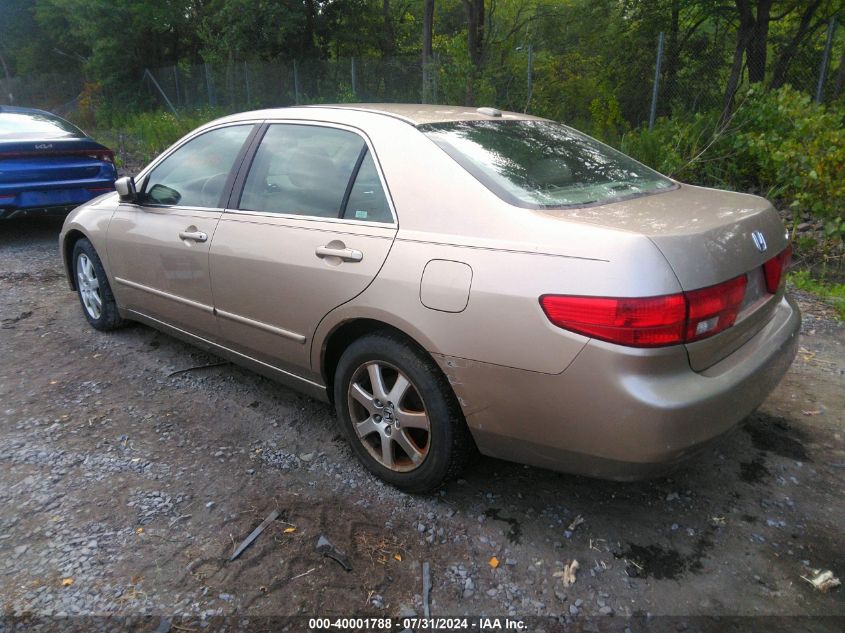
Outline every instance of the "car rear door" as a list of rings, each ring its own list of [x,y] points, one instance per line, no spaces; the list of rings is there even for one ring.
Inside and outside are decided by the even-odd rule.
[[[359,131],[341,126],[295,122],[281,122],[267,125],[259,144],[245,161],[229,206],[221,216],[210,252],[212,287],[222,340],[238,352],[279,368],[300,374],[309,372],[311,338],[320,320],[332,309],[361,293],[373,281],[389,252],[397,230],[397,222],[372,147]]]
[[[213,340],[217,339],[217,323],[214,315],[209,272],[209,247],[222,210],[222,201],[228,198],[238,167],[246,152],[251,133],[257,129],[257,123],[220,126],[204,132],[182,144],[154,166],[143,179],[137,203],[121,203],[111,221],[108,230],[108,253],[115,289],[122,305],[134,311],[196,335]]]

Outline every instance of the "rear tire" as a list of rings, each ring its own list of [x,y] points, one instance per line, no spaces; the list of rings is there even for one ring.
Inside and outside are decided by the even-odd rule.
[[[74,277],[83,313],[90,325],[99,331],[111,331],[125,326],[126,322],[120,315],[104,269],[101,261],[90,241],[85,238],[81,238],[74,245],[72,256]]]
[[[459,475],[472,453],[474,445],[457,400],[446,378],[430,357],[401,336],[385,332],[367,335],[353,342],[342,354],[335,373],[334,398],[339,422],[356,455],[371,472],[397,488],[413,493],[430,493]]]

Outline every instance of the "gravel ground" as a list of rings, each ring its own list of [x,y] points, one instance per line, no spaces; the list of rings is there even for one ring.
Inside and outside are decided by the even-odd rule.
[[[845,330],[808,296],[799,296],[805,315],[800,354],[783,383],[739,431],[667,478],[632,484],[601,482],[481,458],[462,479],[428,498],[403,494],[375,480],[359,466],[336,430],[331,408],[229,364],[171,375],[174,371],[220,361],[140,324],[108,335],[87,327],[75,295],[68,291],[57,252],[58,220],[6,222],[0,226],[0,599],[0,631],[66,625],[114,630],[118,622],[144,630],[241,629],[277,616],[349,615],[392,616],[423,614],[422,563],[430,563],[432,615],[509,615],[532,618],[529,630],[641,630],[637,626],[665,624],[671,630],[707,630],[713,616],[770,616],[764,627],[774,630],[840,630],[845,623],[845,592],[841,586],[823,594],[804,580],[818,568],[845,577],[843,479],[845,464]],[[281,514],[239,558],[229,562],[233,549],[275,508]],[[322,534],[348,557],[352,571],[314,551]],[[564,584],[563,570],[574,559],[580,564],[573,585]],[[280,628],[307,630],[307,620],[284,620]]]

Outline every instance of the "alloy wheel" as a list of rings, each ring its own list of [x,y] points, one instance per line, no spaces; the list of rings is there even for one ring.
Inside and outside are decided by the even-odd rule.
[[[98,320],[102,313],[102,298],[100,292],[100,284],[95,271],[93,263],[85,253],[80,253],[77,260],[77,281],[80,295],[84,306],[89,316],[94,320]]]
[[[376,461],[386,468],[398,472],[408,472],[416,469],[422,464],[428,454],[431,438],[431,430],[429,418],[420,394],[408,377],[400,369],[381,361],[363,363],[354,373],[348,389],[348,405],[352,423],[358,438]]]

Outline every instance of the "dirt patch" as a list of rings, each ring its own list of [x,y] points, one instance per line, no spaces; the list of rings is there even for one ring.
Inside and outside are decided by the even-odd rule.
[[[21,312],[18,316],[9,318],[2,319],[0,322],[0,328],[5,329],[9,329],[13,327],[17,323],[32,316],[33,312],[30,310],[26,310],[28,311]]]
[[[812,461],[804,446],[805,437],[801,431],[793,427],[783,418],[753,414],[743,428],[749,435],[755,448],[762,451],[772,452],[783,457],[807,462]]]
[[[747,483],[758,483],[768,476],[769,472],[762,458],[757,458],[749,462],[740,462],[740,476],[741,480]]]
[[[67,290],[56,245],[59,222],[9,224],[0,236],[0,321],[14,322],[0,337],[0,609],[14,617],[105,614],[135,618],[152,631],[163,617],[185,629],[220,628],[248,620],[274,630],[303,630],[302,621],[268,624],[275,616],[348,615],[395,616],[422,613],[422,562],[430,564],[432,615],[491,614],[537,618],[535,629],[597,628],[607,622],[638,630],[640,614],[649,627],[662,617],[671,630],[707,630],[705,617],[717,615],[845,616],[845,591],[820,594],[800,578],[814,568],[830,568],[842,579],[845,545],[842,470],[832,465],[845,463],[845,329],[811,313],[805,320],[799,356],[787,376],[745,427],[665,478],[627,484],[601,482],[483,458],[436,496],[403,495],[367,474],[338,435],[332,408],[231,365],[168,375],[218,359],[140,325],[107,335],[93,331],[82,316],[77,296]],[[233,548],[275,508],[281,515],[234,561],[229,561]],[[322,535],[349,557],[352,572],[314,551]],[[574,586],[563,586],[560,573],[571,559],[581,564]],[[755,628],[795,630],[795,621],[769,619]]]
[[[484,511],[484,516],[492,519],[506,523],[509,527],[506,535],[509,542],[517,545],[521,543],[522,535],[522,527],[519,521],[515,518],[507,517],[501,515],[501,510],[497,508],[490,508]]]

